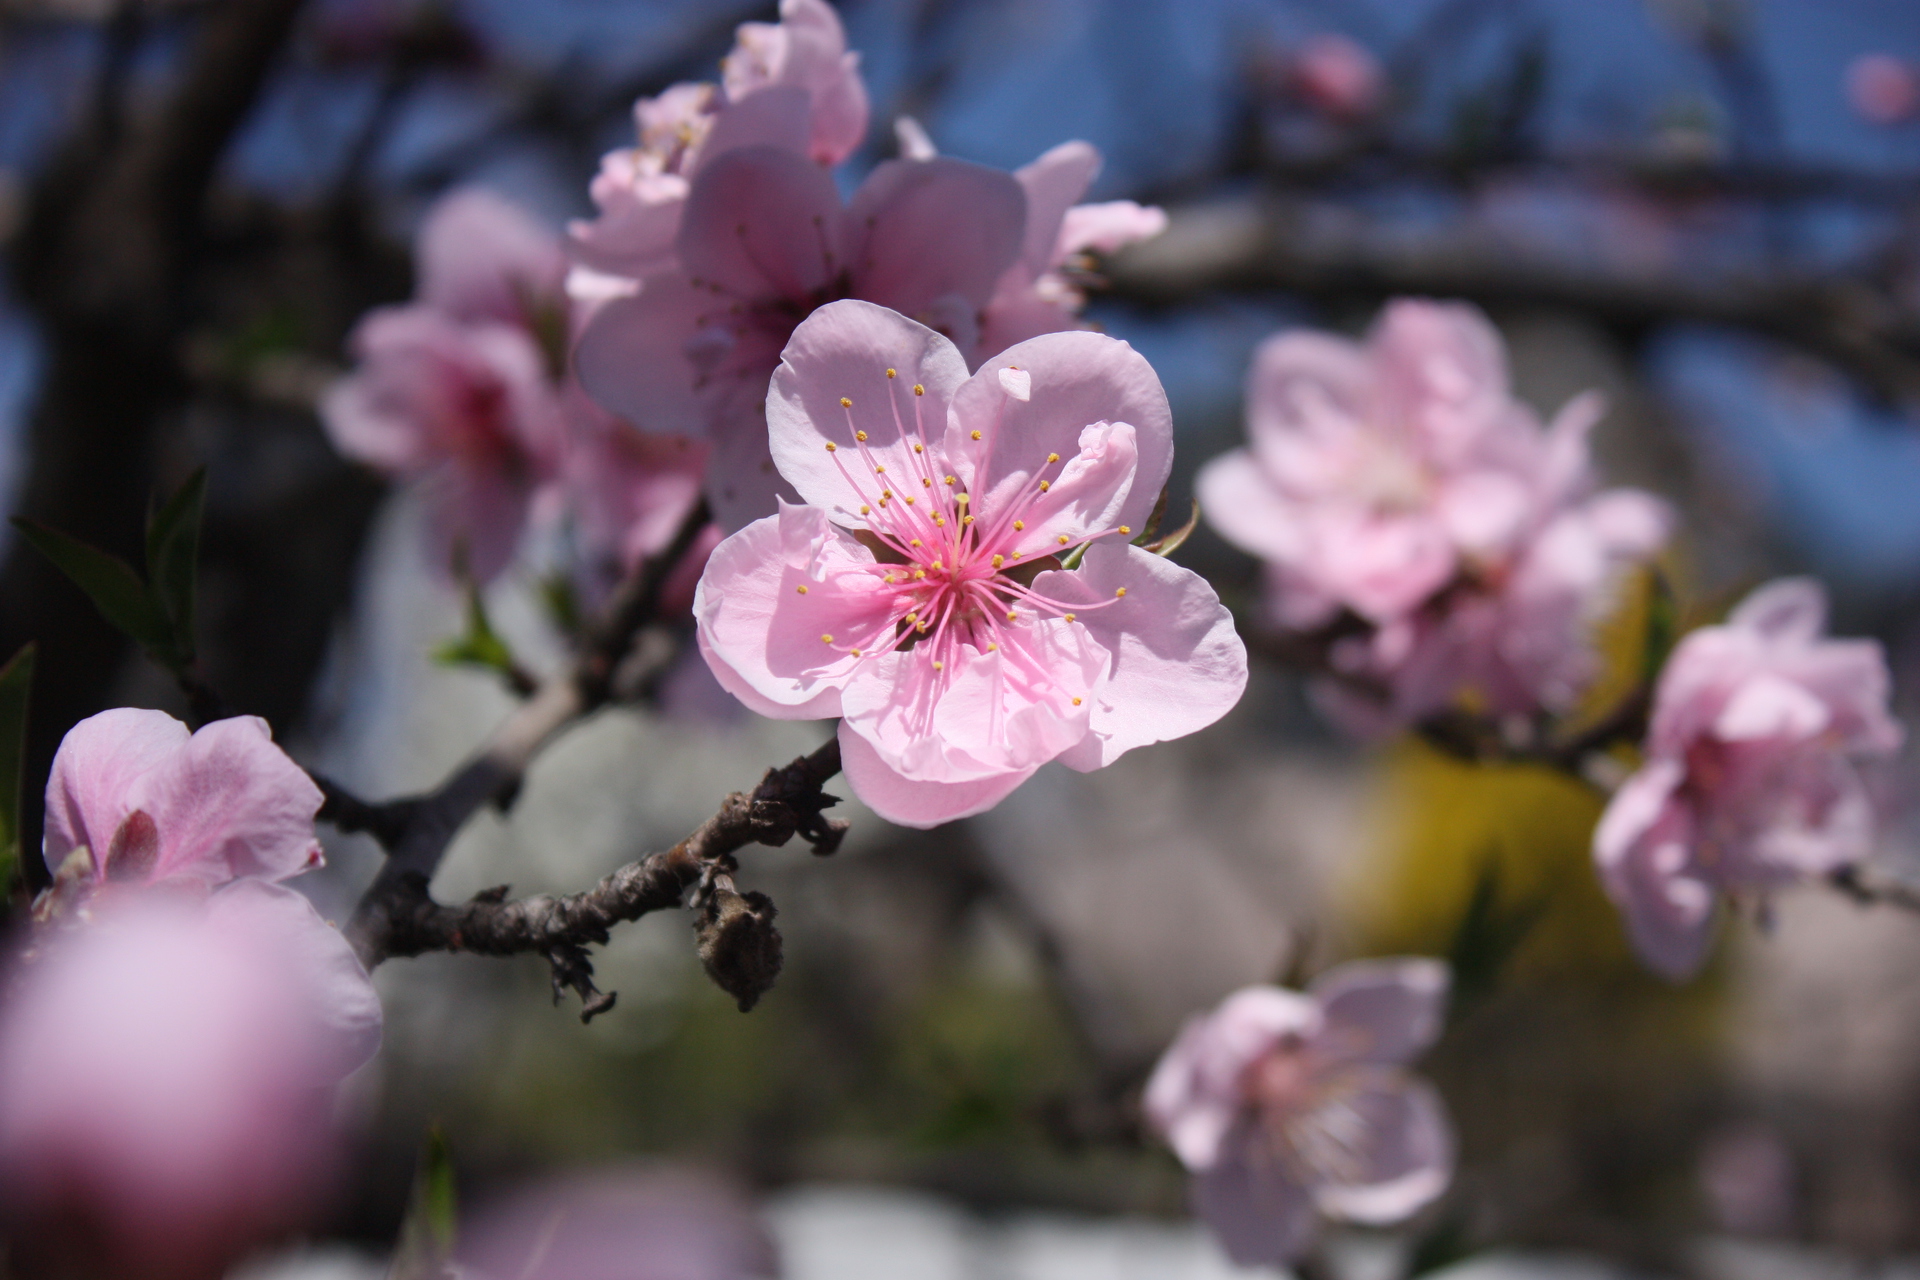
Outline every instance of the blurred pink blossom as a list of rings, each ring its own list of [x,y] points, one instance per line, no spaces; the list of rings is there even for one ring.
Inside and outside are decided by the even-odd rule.
[[[203,897],[106,891],[94,898],[84,921],[53,930],[14,971],[0,1021],[0,1160],[7,1212],[35,1225],[15,1239],[30,1248],[87,1252],[103,1274],[170,1277],[210,1275],[262,1237],[309,1221],[334,1165],[332,1088],[376,1051],[382,1022],[378,998],[347,942],[298,893],[248,878]]]
[[[773,1280],[780,1272],[772,1241],[741,1194],[715,1179],[673,1169],[632,1166],[565,1175],[527,1188],[482,1207],[462,1226],[460,1253],[476,1275],[531,1280]]]
[[[1382,101],[1385,76],[1378,60],[1371,52],[1348,37],[1335,33],[1323,33],[1304,41],[1291,63],[1289,81],[1295,93],[1312,108],[1339,119],[1355,119],[1371,114]]]
[[[1185,735],[1215,721],[1237,701],[1246,681],[1245,651],[1213,590],[1198,576],[1128,542],[1150,514],[1172,464],[1171,418],[1157,376],[1127,344],[1084,331],[1042,335],[998,355],[970,377],[960,350],[943,335],[879,306],[847,299],[821,308],[796,329],[773,379],[766,412],[779,471],[809,505],[788,505],[730,537],[714,552],[694,603],[701,647],[720,682],[754,710],[779,719],[839,717],[845,772],[856,794],[885,818],[923,828],[990,808],[1050,759],[1092,771],[1137,746]],[[1058,558],[1085,552],[1071,571]]]
[[[1340,624],[1350,632],[1331,649],[1332,664],[1349,686],[1374,692],[1337,695],[1351,709],[1369,700],[1382,726],[1436,712],[1469,690],[1496,715],[1566,709],[1592,674],[1586,634],[1623,567],[1658,550],[1671,524],[1664,503],[1631,489],[1595,493],[1585,437],[1602,410],[1591,394],[1569,402],[1547,429],[1511,394],[1501,338],[1478,310],[1466,304],[1401,299],[1388,305],[1364,344],[1316,331],[1289,332],[1269,339],[1255,355],[1247,392],[1250,446],[1209,462],[1197,483],[1205,517],[1225,538],[1267,561],[1270,614],[1283,629],[1312,631]]]
[[[606,154],[590,189],[600,216],[570,224],[570,249],[585,270],[574,277],[575,291],[594,300],[632,292],[637,281],[669,266],[691,180],[705,163],[737,147],[771,145],[831,167],[859,146],[867,126],[868,104],[856,54],[846,51],[844,32],[832,7],[821,0],[783,0],[779,24],[741,24],[734,49],[723,61],[723,84],[683,83],[635,105],[638,146]]]
[[[1920,116],[1920,68],[1887,54],[1871,53],[1858,56],[1847,67],[1844,79],[1846,96],[1854,111],[1871,123],[1882,125],[1898,124]]]
[[[324,797],[305,772],[273,742],[266,722],[254,716],[215,721],[190,734],[187,725],[160,711],[118,707],[83,720],[66,734],[55,756],[47,788],[44,854],[49,869],[57,873],[77,848],[90,851],[94,883],[189,881],[211,888],[244,876],[277,881],[300,873],[322,861],[313,823]]]
[[[1436,1199],[1451,1182],[1454,1143],[1441,1100],[1431,1086],[1402,1069],[1438,1037],[1450,978],[1445,964],[1427,958],[1353,962],[1327,971],[1304,994],[1269,986],[1248,987],[1186,1025],[1154,1070],[1143,1099],[1147,1118],[1194,1176],[1193,1203],[1238,1265],[1284,1265],[1300,1258],[1313,1244],[1318,1214],[1375,1226],[1404,1220]]]
[[[1872,852],[1874,809],[1856,763],[1892,754],[1903,741],[1903,729],[1888,712],[1890,678],[1880,644],[1872,641],[1825,638],[1824,591],[1810,579],[1787,579],[1757,589],[1722,624],[1690,632],[1665,663],[1656,691],[1644,765],[1614,794],[1594,834],[1594,851],[1605,887],[1623,913],[1636,950],[1648,966],[1673,979],[1697,972],[1711,942],[1720,897],[1759,899],[1782,887],[1854,864]]]

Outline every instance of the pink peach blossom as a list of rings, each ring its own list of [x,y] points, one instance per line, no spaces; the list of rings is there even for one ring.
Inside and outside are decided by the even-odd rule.
[[[634,571],[645,558],[664,550],[698,501],[709,448],[704,441],[643,433],[598,407],[575,385],[566,392],[570,428],[568,453],[564,466],[566,490],[589,572],[600,571],[609,584]]]
[[[1086,297],[1064,269],[1090,250],[1108,254],[1126,244],[1159,235],[1168,221],[1163,210],[1124,200],[1095,204],[1077,204],[1099,172],[1102,156],[1086,142],[1072,141],[1056,147],[1014,173],[1027,198],[1026,226],[1020,256],[1001,277],[982,317],[978,349],[981,354],[996,352],[1033,336],[1080,327],[1077,319]]]
[[[1920,116],[1920,68],[1887,54],[1873,53],[1859,56],[1850,63],[1845,72],[1845,91],[1850,104],[1858,115],[1876,125],[1896,125]]]
[[[1193,1203],[1239,1265],[1284,1265],[1300,1258],[1313,1243],[1317,1213],[1373,1226],[1404,1220],[1436,1199],[1451,1182],[1454,1142],[1440,1099],[1430,1085],[1402,1069],[1438,1037],[1449,981],[1446,965],[1425,958],[1345,963],[1320,976],[1304,994],[1269,986],[1248,987],[1186,1025],[1155,1069],[1142,1099],[1148,1120],[1194,1175]]]
[[[279,881],[320,864],[321,850],[313,829],[323,797],[311,778],[274,743],[265,720],[244,716],[213,722],[192,733],[179,721],[159,711],[119,707],[83,720],[67,733],[55,756],[46,792],[44,854],[49,869],[57,872],[76,848],[90,850],[94,882],[194,881],[211,888],[242,877]]]
[[[1356,119],[1370,114],[1380,105],[1386,79],[1377,57],[1350,38],[1334,33],[1324,33],[1310,38],[1299,49],[1290,68],[1290,80],[1295,93],[1311,107],[1335,118]]]
[[[960,350],[942,334],[873,303],[845,300],[822,307],[796,329],[773,379],[766,406],[774,460],[807,505],[788,505],[731,536],[714,551],[694,602],[700,644],[719,681],[751,708],[778,719],[839,717],[845,773],[856,794],[885,818],[924,827],[990,808],[1050,759],[1089,771],[1138,746],[1191,733],[1220,718],[1238,699],[1246,681],[1245,651],[1212,589],[1199,576],[1128,543],[1152,510],[1171,466],[1172,429],[1164,392],[1148,364],[1125,343],[1084,331],[1042,335],[998,355],[970,378]]]
[[[212,1274],[263,1236],[306,1221],[335,1164],[330,1097],[334,1086],[375,1052],[382,1022],[378,998],[347,942],[301,896],[277,885],[246,878],[204,897],[114,890],[95,896],[84,922],[56,928],[14,970],[0,1020],[0,1173],[7,1188],[5,1213],[33,1223],[41,1247],[87,1252],[105,1265],[98,1275],[175,1276]]]
[[[1588,635],[1623,568],[1656,552],[1672,523],[1664,503],[1631,489],[1595,493],[1586,435],[1601,411],[1597,396],[1577,397],[1543,430],[1531,410],[1511,396],[1500,336],[1476,309],[1463,305],[1401,299],[1388,306],[1364,345],[1316,332],[1290,332],[1268,340],[1256,354],[1247,389],[1250,445],[1208,463],[1197,481],[1204,514],[1223,537],[1267,561],[1271,617],[1283,628],[1311,632],[1348,619],[1350,634],[1335,644],[1331,662],[1350,687],[1343,704],[1356,708],[1353,687],[1368,687],[1380,724],[1404,723],[1441,709],[1470,689],[1497,715],[1566,709],[1592,676]]]
[[[567,255],[559,238],[516,206],[483,188],[462,188],[443,196],[423,218],[415,243],[416,299],[457,321],[471,323],[498,322],[517,326],[535,335],[558,323],[557,339],[565,341]]]
[[[772,145],[831,167],[858,147],[867,127],[868,105],[856,54],[846,51],[844,32],[832,7],[821,0],[783,0],[779,24],[745,23],[738,28],[736,46],[723,62],[724,84],[682,83],[635,105],[638,146],[606,154],[590,189],[600,216],[570,224],[570,249],[584,270],[573,279],[576,294],[597,299],[634,292],[637,281],[669,266],[691,180],[704,163],[739,146]]]
[[[942,330],[968,351],[977,343],[981,310],[1020,249],[1026,203],[1018,182],[1005,173],[955,160],[893,161],[878,166],[845,207],[829,175],[811,160],[776,147],[736,148],[704,165],[693,183],[677,240],[675,268],[648,278],[638,296],[610,300],[593,316],[575,352],[580,383],[604,406],[648,431],[707,436],[716,443],[708,491],[723,525],[734,527],[772,511],[779,482],[769,464],[761,405],[769,377],[795,325],[817,306],[848,296],[880,303]]]
[[[1595,832],[1594,852],[1607,891],[1621,909],[1637,952],[1652,969],[1677,980],[1698,970],[1712,941],[1719,899],[1762,898],[1781,887],[1851,865],[1870,854],[1874,835],[1874,809],[1857,767],[1860,760],[1893,754],[1904,734],[1888,710],[1890,676],[1878,642],[1825,638],[1825,594],[1813,580],[1788,579],[1757,589],[1720,625],[1692,631],[1676,648],[1659,677],[1644,765],[1615,793]]]

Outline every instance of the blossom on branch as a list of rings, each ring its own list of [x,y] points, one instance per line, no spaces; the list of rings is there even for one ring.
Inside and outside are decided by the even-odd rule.
[[[1224,538],[1267,561],[1269,616],[1285,631],[1331,636],[1327,654],[1338,683],[1325,688],[1348,718],[1383,725],[1414,721],[1462,702],[1498,716],[1567,710],[1591,678],[1594,661],[1586,638],[1623,568],[1658,551],[1672,522],[1665,503],[1636,490],[1596,492],[1585,437],[1601,412],[1597,396],[1576,397],[1547,428],[1511,393],[1501,338],[1480,312],[1466,304],[1400,300],[1389,305],[1363,344],[1308,330],[1270,338],[1256,353],[1247,388],[1250,445],[1210,462],[1197,481],[1203,513]]]
[[[594,300],[632,292],[636,281],[671,265],[673,246],[693,178],[704,163],[739,146],[770,145],[830,167],[845,159],[864,139],[869,106],[856,54],[846,51],[844,32],[833,8],[822,0],[783,0],[779,24],[745,23],[738,28],[735,49],[723,61],[723,83],[683,83],[635,104],[637,146],[608,153],[589,189],[600,215],[592,221],[577,220],[569,226],[570,252],[582,268],[571,283],[580,296]]]
[[[14,1235],[19,1248],[86,1256],[101,1274],[157,1277],[213,1274],[264,1237],[308,1222],[338,1160],[332,1122],[333,1088],[376,1051],[382,1026],[379,999],[345,939],[296,892],[257,879],[242,879],[207,896],[149,891],[97,894],[82,921],[55,927],[14,970],[0,1021],[0,1174],[7,1189],[5,1213],[34,1227]]]
[[[1694,630],[1678,645],[1659,676],[1643,766],[1616,791],[1595,832],[1594,852],[1606,890],[1623,912],[1635,949],[1648,966],[1675,980],[1696,973],[1708,952],[1721,899],[1760,901],[1779,888],[1856,864],[1872,851],[1875,812],[1857,762],[1895,752],[1904,732],[1888,711],[1890,678],[1879,642],[1825,637],[1825,594],[1813,580],[1789,578],[1757,589],[1721,625]]]
[[[160,711],[119,707],[88,718],[69,731],[55,755],[47,788],[44,856],[54,875],[136,886],[176,880],[212,888],[243,877],[274,881],[293,876],[321,863],[321,850],[313,826],[324,797],[306,773],[274,743],[265,720],[243,716],[214,722],[191,734],[186,725]],[[87,865],[63,869],[81,851]]]
[[[1148,363],[1123,342],[1083,331],[1044,335],[1000,353],[969,378],[961,352],[946,336],[879,306],[847,299],[821,308],[796,329],[773,379],[765,410],[780,474],[804,499],[744,528],[715,549],[694,601],[700,644],[720,682],[755,711],[787,720],[839,716],[844,769],[856,795],[889,820],[923,828],[990,808],[1050,759],[1092,771],[1135,747],[1191,733],[1215,721],[1238,700],[1246,681],[1245,651],[1213,589],[1197,575],[1130,543],[1152,512],[1172,464],[1172,430],[1165,394]]]
[[[1327,971],[1304,994],[1272,986],[1248,987],[1227,998],[1215,1011],[1191,1019],[1158,1064],[1143,1094],[1147,1119],[1194,1176],[1193,1203],[1237,1264],[1284,1265],[1302,1257],[1314,1242],[1318,1215],[1381,1226],[1410,1217],[1442,1194],[1452,1178],[1454,1142],[1441,1100],[1432,1086],[1403,1069],[1438,1037],[1449,981],[1446,965],[1428,958],[1353,962]]]

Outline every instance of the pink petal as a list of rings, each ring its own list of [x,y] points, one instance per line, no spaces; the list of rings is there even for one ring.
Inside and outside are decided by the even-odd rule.
[[[1286,1266],[1306,1254],[1315,1239],[1317,1226],[1312,1198],[1287,1173],[1280,1162],[1248,1149],[1222,1160],[1196,1179],[1191,1190],[1195,1211],[1208,1224],[1233,1262],[1241,1267]]]
[[[160,835],[160,851],[153,878],[195,879],[214,886],[244,876],[276,881],[300,873],[321,860],[313,822],[324,797],[306,773],[273,742],[267,722],[256,717],[237,717],[210,723],[193,734],[185,746],[133,784],[133,805],[151,815]]]
[[[1503,343],[1498,332],[1479,309],[1467,303],[1441,303],[1420,299],[1398,299],[1388,304],[1370,335],[1388,403],[1397,419],[1430,454],[1441,461],[1458,460],[1505,420],[1512,405]]]
[[[1102,159],[1098,150],[1086,142],[1075,140],[1056,146],[1014,173],[1026,195],[1027,209],[1024,239],[1020,262],[1029,280],[1036,279],[1065,256],[1056,252],[1061,241],[1062,225],[1068,211],[1085,193],[1100,170]]]
[[[1685,773],[1679,762],[1654,759],[1615,793],[1595,832],[1594,849],[1605,889],[1621,910],[1637,955],[1651,968],[1674,981],[1693,975],[1704,961],[1713,935],[1715,893],[1696,868],[1690,851],[1695,834],[1691,816],[1676,790]]]
[[[695,173],[716,158],[732,150],[753,146],[767,146],[797,154],[805,154],[809,144],[809,97],[803,89],[790,86],[772,86],[728,104],[715,115],[701,144],[694,168]]]
[[[1129,423],[1101,423],[1083,428],[1075,451],[1061,463],[1047,466],[1051,487],[1022,504],[1024,530],[1008,536],[1003,545],[1017,549],[1023,558],[1057,554],[1061,548],[1115,529],[1121,522],[1138,466],[1137,434]],[[982,507],[985,512],[998,513],[998,503]]]
[[[818,309],[797,327],[773,375],[767,398],[767,422],[773,456],[779,470],[808,503],[831,511],[837,523],[853,528],[866,527],[858,508],[873,504],[895,476],[908,484],[917,473],[913,446],[924,441],[927,449],[938,450],[944,433],[949,399],[966,377],[966,365],[953,345],[935,331],[868,301],[842,300]],[[856,430],[868,433],[864,444],[856,439]]]
[[[1768,583],[1752,592],[1728,616],[1726,625],[1754,632],[1771,640],[1813,641],[1825,630],[1827,603],[1824,587],[1812,578],[1790,578]]]
[[[188,740],[190,730],[165,712],[119,707],[82,720],[66,733],[53,761],[45,798],[44,856],[49,870],[54,872],[73,849],[86,845],[93,852],[97,876],[105,877],[104,861],[116,833],[137,804],[133,792],[138,781],[177,754]]]
[[[992,295],[998,279],[1019,254],[1026,216],[1026,200],[1018,182],[1008,173],[942,156],[928,161],[887,161],[874,169],[848,206],[849,256],[854,294],[931,324],[933,310],[951,297],[977,314]]]
[[[1042,573],[1035,581],[1036,592],[1064,600],[1086,598],[1094,606],[1079,614],[1078,624],[1113,655],[1111,673],[1095,695],[1089,736],[1060,759],[1082,772],[1105,766],[1135,747],[1184,736],[1214,723],[1239,701],[1248,677],[1246,651],[1229,614],[1205,579],[1163,557],[1113,540],[1090,546],[1078,571]]]
[[[702,649],[721,684],[761,714],[784,719],[811,719],[840,715],[842,690],[862,663],[844,649],[873,637],[888,620],[885,597],[871,588],[875,579],[862,568],[875,563],[871,552],[829,521],[819,508],[782,505],[779,515],[755,522],[722,542],[712,553],[695,595],[694,608]]]
[[[844,774],[855,795],[882,818],[901,826],[924,829],[990,810],[1033,774],[1034,768],[969,781],[950,783],[909,780],[887,766],[871,745],[843,720],[839,730]]]
[[[1304,543],[1296,522],[1295,506],[1274,483],[1250,450],[1241,448],[1216,457],[1202,467],[1194,484],[1206,522],[1230,543],[1267,561],[1291,561],[1303,553]]]
[[[1321,1123],[1342,1154],[1335,1178],[1315,1181],[1311,1191],[1316,1205],[1328,1215],[1368,1225],[1385,1225],[1407,1219],[1439,1197],[1451,1182],[1454,1162],[1454,1138],[1439,1096],[1430,1084],[1395,1071],[1371,1069],[1341,1079],[1335,1095],[1314,1114],[1296,1121],[1302,1129]]]
[[[459,189],[439,200],[424,218],[416,243],[417,296],[423,302],[461,320],[527,324],[539,308],[562,305],[567,262],[560,238],[518,207],[483,188]]]
[[[714,292],[716,307],[772,302],[809,305],[847,262],[841,251],[842,210],[832,178],[817,165],[790,152],[764,145],[731,150],[702,165],[692,182],[677,242],[678,255],[690,281]]]
[[[1319,511],[1309,570],[1320,586],[1369,619],[1382,623],[1415,609],[1452,578],[1458,565],[1455,550],[1443,527],[1426,512],[1393,513],[1335,509]]]
[[[1623,866],[1633,847],[1647,835],[1677,801],[1674,795],[1685,777],[1685,766],[1677,760],[1656,757],[1650,760],[1615,791],[1595,829],[1593,845],[1595,858],[1604,876],[1614,874]]]
[[[1326,1026],[1314,1042],[1316,1052],[1387,1066],[1408,1062],[1429,1047],[1441,1033],[1451,974],[1446,964],[1426,957],[1348,962],[1317,977],[1308,993],[1321,1004]]]
[[[1086,249],[1109,255],[1125,245],[1157,236],[1165,230],[1168,220],[1164,210],[1156,206],[1142,206],[1130,199],[1078,205],[1069,209],[1063,218],[1052,261],[1057,264]]]
[[[690,183],[679,174],[657,174],[632,182],[596,179],[591,189],[601,214],[592,221],[577,219],[568,224],[568,249],[574,261],[603,274],[636,280],[663,270],[672,265],[674,244]]]
[[[582,335],[574,353],[575,372],[582,386],[600,405],[642,429],[661,434],[706,435],[709,403],[696,384],[696,372],[686,356],[687,345],[724,307],[707,292],[694,288],[681,275],[669,274],[650,279],[639,296],[611,300],[601,306]]]
[[[1157,1064],[1142,1097],[1146,1117],[1190,1170],[1201,1172],[1234,1155],[1226,1144],[1234,1124],[1249,1104],[1243,1084],[1249,1067],[1284,1037],[1314,1035],[1322,1024],[1318,1003],[1298,993],[1271,986],[1255,986],[1232,993],[1215,1011],[1190,1019]]]
[[[1358,343],[1314,331],[1296,330],[1269,337],[1256,351],[1247,377],[1246,398],[1249,436],[1256,455],[1283,483],[1306,482],[1310,490],[1320,488],[1330,477],[1293,475],[1287,464],[1289,453],[1309,441],[1338,442],[1368,428],[1377,398],[1377,379],[1372,362]]]
[[[1826,705],[1803,686],[1770,673],[1763,673],[1743,682],[1722,708],[1714,722],[1713,733],[1726,741],[1772,739],[1807,739],[1824,732],[1832,720]]]
[[[778,512],[781,502],[799,504],[798,492],[780,475],[770,451],[764,404],[728,405],[714,431],[714,445],[707,461],[705,491],[716,522],[729,533],[760,519]]]
[[[1125,343],[1093,332],[1062,332],[1030,339],[991,358],[954,395],[945,437],[947,456],[973,498],[975,510],[991,511],[1027,488],[1052,452],[1068,459],[1078,452],[1082,430],[1094,423],[1128,423],[1134,430],[1138,464],[1127,496],[1115,514],[1116,523],[1142,528],[1168,479],[1173,449],[1170,411],[1159,379],[1145,359]],[[1000,372],[1013,367],[1030,374],[1031,396],[1025,401],[1012,400],[1000,382]]]
[[[723,62],[725,88],[730,99],[742,102],[767,91],[772,86],[791,86],[807,90],[811,100],[810,152],[821,165],[836,165],[855,149],[864,138],[869,109],[864,85],[858,73],[858,55],[847,52],[844,31],[833,8],[822,0],[782,0],[780,24],[745,23],[738,28],[736,48]]]

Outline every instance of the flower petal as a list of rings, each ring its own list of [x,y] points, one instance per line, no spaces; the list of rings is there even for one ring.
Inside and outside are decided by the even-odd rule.
[[[1275,484],[1250,449],[1239,448],[1215,458],[1203,465],[1194,484],[1207,523],[1226,540],[1243,550],[1268,561],[1291,561],[1299,558],[1306,549],[1295,506]]]
[[[861,506],[875,506],[885,488],[914,488],[921,479],[943,480],[941,445],[950,397],[967,376],[962,355],[941,334],[883,307],[859,300],[842,300],[818,309],[796,328],[771,379],[766,409],[771,448],[778,469],[808,503],[831,511],[836,522],[852,529],[887,523],[876,511],[861,515]],[[925,452],[916,453],[913,446],[924,442]]]
[[[104,861],[113,838],[136,805],[133,795],[136,783],[180,751],[190,736],[186,725],[160,711],[118,707],[82,720],[66,733],[54,757],[46,792],[43,850],[48,869],[55,872],[72,849],[85,845],[93,851],[97,876],[105,876]]]
[[[712,290],[725,303],[748,304],[770,300],[808,306],[845,264],[840,250],[842,210],[831,176],[810,160],[774,146],[749,146],[728,151],[703,164],[693,179],[676,245],[685,273],[699,286]]]
[[[1252,1151],[1250,1134],[1242,1140],[1242,1150],[1221,1161],[1195,1179],[1191,1190],[1195,1210],[1208,1224],[1233,1262],[1241,1267],[1286,1266],[1307,1253],[1318,1232],[1313,1200],[1279,1162]]]
[[[843,719],[839,731],[844,775],[856,796],[879,816],[898,825],[924,829],[990,810],[1032,775],[1035,767],[969,781],[949,783],[909,780],[890,768],[867,741]]]
[[[989,359],[954,395],[946,432],[946,453],[979,510],[995,510],[1028,488],[1052,452],[1067,458],[1077,453],[1083,429],[1095,423],[1126,423],[1134,428],[1138,465],[1129,492],[1116,514],[1116,523],[1142,528],[1168,479],[1173,450],[1171,417],[1164,390],[1149,363],[1124,342],[1091,332],[1060,332],[1029,339]],[[1001,370],[1015,368],[1030,374],[1031,397],[1024,402],[1011,399],[999,380]]]
[[[244,716],[212,722],[194,733],[184,746],[133,784],[133,805],[151,815],[161,839],[154,879],[183,878],[216,885],[244,876],[276,881],[295,875],[318,863],[322,852],[313,827],[323,796],[308,775],[273,742],[268,724],[258,717]]]
[[[600,405],[644,430],[660,434],[706,436],[711,399],[696,384],[696,371],[687,356],[688,342],[710,325],[714,313],[725,309],[709,293],[696,289],[677,273],[651,278],[638,296],[610,300],[599,308],[578,341],[574,355],[575,372],[583,388]]]
[[[1305,995],[1272,986],[1254,986],[1232,993],[1216,1010],[1190,1019],[1156,1066],[1142,1096],[1146,1117],[1190,1170],[1201,1172],[1232,1156],[1225,1143],[1248,1102],[1243,1086],[1248,1068],[1285,1036],[1311,1037],[1322,1027],[1319,1004]]]
[[[418,299],[460,320],[529,324],[538,308],[562,306],[567,262],[560,238],[517,206],[482,188],[465,188],[441,198],[426,215],[416,240],[415,263]]]
[[[1017,180],[1005,172],[944,156],[924,161],[893,160],[878,165],[850,200],[847,225],[850,229],[849,258],[855,295],[923,320],[951,295],[976,312],[985,306],[1002,274],[1019,254],[1026,217],[1026,199]]]
[[[1323,1178],[1312,1187],[1313,1200],[1324,1213],[1354,1222],[1380,1226],[1406,1219],[1439,1197],[1452,1179],[1455,1141],[1439,1096],[1430,1084],[1393,1070],[1364,1069],[1340,1081],[1335,1096],[1295,1123],[1296,1146]],[[1314,1160],[1312,1134],[1324,1135],[1327,1158]]]
[[[1099,171],[1103,160],[1098,150],[1084,141],[1076,140],[1057,145],[1013,174],[1025,192],[1027,203],[1025,234],[1019,265],[1025,269],[1029,280],[1035,279],[1058,261],[1056,250],[1061,238],[1062,225],[1069,209],[1084,195]]]
[[[1256,349],[1247,377],[1246,396],[1249,436],[1256,455],[1283,485],[1298,485],[1309,492],[1318,492],[1338,483],[1338,477],[1304,469],[1325,447],[1339,443],[1363,429],[1372,414],[1377,384],[1372,362],[1358,342],[1322,333],[1297,329],[1270,337]]]
[[[1386,1065],[1408,1062],[1433,1043],[1440,1033],[1450,981],[1449,966],[1435,959],[1419,957],[1348,962],[1329,970],[1314,981],[1308,993],[1322,1004],[1326,1025],[1313,1044],[1317,1052],[1345,1059]]]
[[[1827,604],[1825,588],[1812,578],[1787,578],[1768,583],[1749,594],[1728,616],[1727,625],[1752,631],[1770,640],[1812,641],[1820,636],[1826,625]]]
[[[830,522],[820,509],[782,504],[778,515],[759,520],[723,541],[713,552],[696,591],[694,608],[701,648],[720,683],[761,714],[784,719],[815,719],[841,714],[841,691],[861,664],[847,649],[869,642],[888,621],[887,596],[868,567],[875,563],[872,553]]]
[[[1063,217],[1053,255],[1055,265],[1075,254],[1089,249],[1102,254],[1111,254],[1123,246],[1161,234],[1169,222],[1164,210],[1156,206],[1143,206],[1131,200],[1075,205]]]
[[[1070,767],[1084,771],[1105,766],[1132,748],[1187,735],[1215,722],[1239,701],[1248,677],[1246,651],[1229,613],[1208,583],[1193,572],[1140,548],[1105,540],[1090,547],[1078,571],[1044,573],[1035,578],[1034,591],[1066,602],[1084,598],[1092,606],[1077,621],[1114,657],[1108,678],[1095,694],[1089,736],[1060,757]]]

